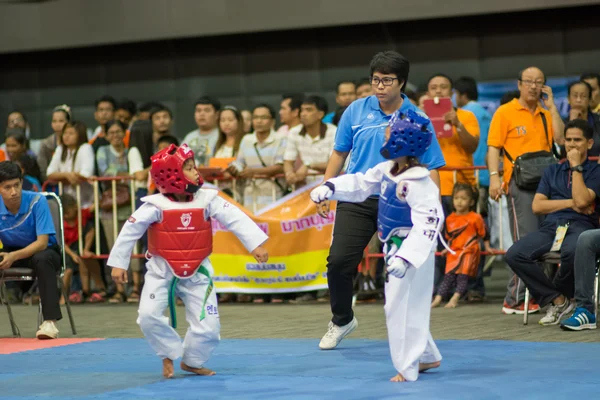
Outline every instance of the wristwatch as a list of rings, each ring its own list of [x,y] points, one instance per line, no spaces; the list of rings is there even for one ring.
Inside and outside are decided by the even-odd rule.
[[[576,165],[578,166],[570,167],[571,172],[572,171],[582,173],[583,171],[583,166],[581,165]]]

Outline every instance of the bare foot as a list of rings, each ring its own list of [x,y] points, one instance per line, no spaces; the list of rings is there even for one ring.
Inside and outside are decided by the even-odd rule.
[[[438,368],[441,364],[440,360],[436,362],[428,363],[419,363],[419,372],[424,372],[430,369]]]
[[[455,293],[450,300],[446,305],[445,308],[456,308],[458,305],[460,297],[460,295],[459,293]]]
[[[174,374],[173,360],[166,358],[164,359],[163,360],[163,376],[168,379],[172,378]]]
[[[404,377],[399,373],[398,374],[390,379],[391,382],[404,382],[406,381]]]
[[[198,375],[207,376],[212,376],[216,374],[217,373],[213,371],[204,367],[198,368],[191,367],[182,362],[181,362],[180,366],[182,370],[193,373]]]
[[[441,304],[442,300],[442,296],[436,295],[431,305],[431,309],[432,308],[438,307]]]

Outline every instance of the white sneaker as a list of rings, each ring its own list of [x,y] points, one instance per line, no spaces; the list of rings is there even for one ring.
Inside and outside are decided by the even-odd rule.
[[[358,326],[358,322],[355,316],[352,321],[346,325],[341,327],[336,325],[330,321],[328,326],[328,330],[321,340],[319,344],[320,349],[324,350],[328,350],[335,349],[345,336],[353,332]]]
[[[547,311],[546,315],[541,319],[540,318],[539,324],[545,326],[553,325],[557,325],[563,317],[569,313],[573,310],[575,305],[567,299],[562,305],[556,305],[550,304]]]
[[[36,334],[37,339],[41,340],[50,339],[54,339],[58,338],[58,334],[59,332],[54,322],[50,321],[44,321],[40,326]]]

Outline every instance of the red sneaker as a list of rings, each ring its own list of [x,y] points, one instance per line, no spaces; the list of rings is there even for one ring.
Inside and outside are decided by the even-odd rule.
[[[505,301],[502,309],[502,313],[509,315],[514,314],[521,315],[525,314],[525,310],[524,303],[522,303],[517,306],[510,307]],[[529,301],[528,314],[539,312],[540,306],[533,300]]]

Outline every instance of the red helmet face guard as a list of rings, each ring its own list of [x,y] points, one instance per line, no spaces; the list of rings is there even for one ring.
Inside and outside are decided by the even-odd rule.
[[[203,182],[202,177],[199,176],[198,182],[193,182],[186,178],[183,169],[184,163],[189,159],[194,160],[194,152],[185,144],[178,147],[172,144],[170,146],[158,152],[151,157],[151,176],[160,192],[164,194],[193,194],[202,186]]]

